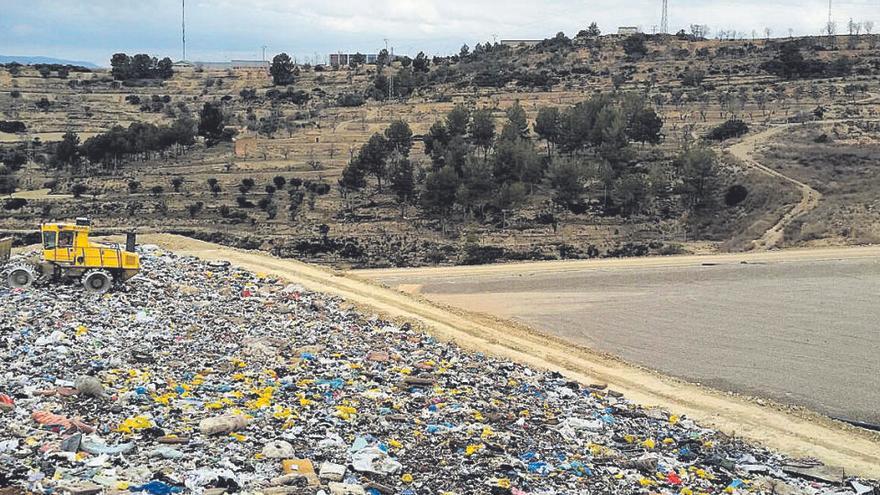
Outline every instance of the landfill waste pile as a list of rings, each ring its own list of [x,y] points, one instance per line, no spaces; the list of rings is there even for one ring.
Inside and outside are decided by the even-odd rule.
[[[89,295],[75,285],[0,290],[0,493],[143,493],[161,495],[177,493],[414,494],[485,494],[671,493],[684,495],[762,493],[793,494],[872,494],[875,483],[849,477],[812,459],[793,459],[701,427],[687,418],[634,404],[602,384],[585,385],[569,381],[560,375],[467,351],[411,328],[358,313],[342,301],[220,263],[205,262],[143,246],[143,271],[126,285],[102,296]]]

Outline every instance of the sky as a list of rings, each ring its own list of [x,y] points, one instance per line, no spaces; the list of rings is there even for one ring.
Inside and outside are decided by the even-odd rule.
[[[543,39],[562,31],[571,36],[595,21],[603,32],[615,32],[618,26],[639,26],[647,33],[660,24],[662,0],[551,0],[547,1],[489,0],[186,0],[187,59],[193,61],[226,61],[232,59],[260,59],[265,45],[267,59],[283,50],[301,62],[323,60],[328,53],[351,52],[374,53],[385,46],[385,38],[397,54],[414,55],[422,50],[432,56],[457,52],[462,45],[504,39]],[[86,61],[106,67],[114,52],[143,53],[181,59],[181,0],[0,0],[0,55],[45,56]],[[817,35],[828,20],[828,0],[668,0],[670,32],[696,24],[709,25],[711,36],[720,30],[736,30],[748,37],[770,28],[773,36],[787,36],[791,28],[796,35]],[[857,22],[872,20],[880,32],[880,0],[833,0],[834,18],[841,32],[851,17]]]

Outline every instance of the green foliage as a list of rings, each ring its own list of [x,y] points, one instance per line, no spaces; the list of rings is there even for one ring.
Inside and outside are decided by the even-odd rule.
[[[407,159],[400,159],[391,164],[389,172],[389,178],[390,188],[394,193],[398,203],[405,204],[412,202],[415,191],[414,168],[411,161]]]
[[[457,172],[451,166],[445,166],[439,170],[431,173],[426,177],[424,189],[420,197],[422,207],[427,211],[440,215],[442,217],[448,215],[451,211],[454,205],[458,188],[460,184],[460,180]]]
[[[497,185],[494,180],[490,166],[485,160],[475,159],[468,159],[462,170],[461,182],[456,192],[455,198],[455,202],[463,206],[468,213],[482,210],[489,202]]]
[[[365,100],[363,96],[359,94],[353,93],[344,93],[339,96],[337,100],[337,104],[342,107],[357,107],[361,106],[365,104]]]
[[[412,65],[415,72],[420,72],[425,73],[429,72],[430,60],[425,53],[420,51],[414,60]]]
[[[819,78],[842,77],[849,75],[852,71],[853,62],[846,57],[839,57],[830,62],[824,61],[816,58],[808,59],[803,55],[800,40],[793,40],[782,43],[776,55],[773,59],[762,64],[761,68],[770,73],[787,79],[802,78]]]
[[[23,122],[19,121],[0,121],[0,132],[9,133],[22,133],[26,131],[26,126]]]
[[[450,136],[463,136],[467,134],[468,128],[468,124],[470,120],[470,113],[466,106],[458,104],[448,114],[446,118],[446,129]]]
[[[354,159],[349,162],[343,170],[338,183],[344,197],[349,192],[358,191],[366,187],[365,171],[358,159]],[[290,192],[294,192],[293,188]]]
[[[71,188],[71,192],[74,198],[80,198],[84,193],[88,191],[88,187],[80,183],[75,183]]]
[[[356,159],[359,164],[366,172],[375,176],[377,180],[379,190],[381,191],[381,182],[386,172],[386,161],[390,152],[389,141],[381,134],[375,133],[360,150]]]
[[[627,129],[627,135],[634,141],[644,143],[657,144],[661,141],[662,137],[661,131],[663,126],[663,121],[657,114],[653,108],[642,107],[635,111],[630,117]]]
[[[297,105],[303,105],[309,101],[310,97],[309,93],[303,90],[295,90],[291,87],[287,87],[285,91],[280,91],[277,89],[269,89],[266,93],[266,97],[271,99],[274,102],[282,103],[283,102],[288,102]]]
[[[79,158],[79,148],[80,140],[77,134],[73,133],[72,131],[68,131],[62,136],[62,140],[56,145],[55,150],[54,161],[58,167],[71,166],[75,166]]]
[[[199,202],[192,203],[187,206],[187,210],[191,218],[195,218],[199,212],[201,212],[204,206],[203,202],[199,201]]]
[[[288,54],[284,53],[277,54],[279,55],[274,56],[269,70],[273,80],[273,84],[277,86],[284,86],[293,84],[295,80],[294,73],[294,65],[292,60]]]
[[[8,211],[19,210],[28,204],[27,200],[23,198],[12,198],[6,200],[4,204],[4,209]]]
[[[181,119],[172,126],[158,126],[151,124],[137,122],[132,124],[127,128],[116,126],[112,128],[108,132],[94,136],[86,140],[79,148],[79,153],[84,156],[92,163],[102,163],[107,164],[134,155],[147,155],[152,152],[157,152],[165,150],[173,146],[187,146],[194,143],[194,123],[185,119]],[[56,162],[63,163],[61,156],[57,155],[58,149],[56,149]]]
[[[707,139],[715,141],[722,141],[733,138],[742,136],[748,133],[749,129],[748,125],[744,121],[737,119],[730,119],[710,130],[706,137]]]
[[[623,49],[627,56],[631,58],[640,58],[647,54],[646,38],[644,34],[640,33],[636,33],[626,38],[623,42]]]
[[[681,81],[682,85],[692,87],[700,87],[706,76],[706,74],[704,70],[692,68],[688,68],[682,73],[681,77]]]
[[[166,57],[160,60],[147,54],[137,54],[132,57],[124,53],[115,53],[111,59],[111,73],[114,79],[124,81],[135,79],[170,79],[173,75],[173,63],[170,58]]]
[[[469,126],[471,139],[476,146],[483,148],[486,153],[491,146],[495,136],[495,123],[492,115],[492,111],[488,109],[484,109],[474,112]]]
[[[205,137],[209,144],[218,142],[223,136],[223,131],[225,124],[225,118],[219,105],[209,102],[205,102],[200,112],[200,120],[198,126],[198,135]]]
[[[679,172],[682,182],[682,193],[687,208],[694,210],[712,205],[712,198],[717,187],[718,169],[718,161],[717,156],[711,148],[705,147],[696,147],[685,151],[676,158],[675,165]]]
[[[552,151],[552,146],[558,143],[560,136],[560,113],[558,108],[554,107],[541,107],[539,109],[534,128],[536,134],[547,143],[548,157]]]
[[[531,178],[530,182],[536,182],[534,178],[535,170],[541,170],[541,160],[531,142],[523,140],[499,140],[496,146],[493,162],[493,175],[498,184],[523,181],[527,175]]]
[[[398,120],[391,123],[389,127],[385,131],[385,136],[391,149],[397,152],[403,156],[408,156],[412,147],[413,141],[412,142],[413,135],[412,131],[407,123],[401,120]]]
[[[509,140],[513,138],[530,139],[530,134],[529,127],[525,110],[522,108],[517,100],[506,112],[506,115],[508,120],[505,126],[507,130],[502,132],[502,135],[506,136],[505,139]]]
[[[581,203],[584,190],[583,185],[584,172],[582,166],[574,160],[568,159],[562,159],[554,162],[549,168],[548,175],[550,185],[554,192],[554,201],[558,204],[568,207]]]
[[[640,213],[644,206],[649,192],[649,183],[645,175],[640,173],[630,173],[624,175],[617,179],[613,189],[614,200],[620,207],[623,214],[628,215]]]

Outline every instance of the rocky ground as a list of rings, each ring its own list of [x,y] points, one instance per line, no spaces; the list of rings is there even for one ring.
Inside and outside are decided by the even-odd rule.
[[[872,482],[844,477],[844,472],[808,459],[792,459],[705,428],[665,410],[640,408],[601,384],[580,385],[555,374],[461,350],[408,327],[354,312],[341,301],[256,274],[146,247],[143,273],[121,288],[97,299],[76,286],[46,286],[24,291],[0,289],[0,360],[0,493],[52,493],[143,492],[160,495],[183,492],[379,494],[501,493],[524,494],[601,493],[872,493]]]

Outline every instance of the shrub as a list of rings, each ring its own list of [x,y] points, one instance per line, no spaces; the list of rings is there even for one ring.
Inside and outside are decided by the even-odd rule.
[[[725,204],[730,207],[735,206],[739,204],[747,198],[748,194],[748,190],[745,186],[741,185],[734,185],[729,188],[725,194]]]
[[[731,119],[712,129],[707,135],[707,139],[717,141],[722,141],[733,138],[742,136],[749,132],[749,126],[743,121],[738,119]]]
[[[27,200],[22,198],[13,198],[7,200],[4,204],[4,210],[18,210],[22,208],[28,204]]]
[[[71,188],[71,192],[75,198],[80,198],[84,193],[88,191],[88,187],[80,183],[76,183]]]
[[[364,97],[362,95],[353,93],[347,93],[339,96],[337,102],[339,106],[346,107],[356,107],[364,105],[365,101]]]
[[[21,133],[26,131],[26,126],[23,122],[19,121],[0,121],[0,132],[9,133]]]

